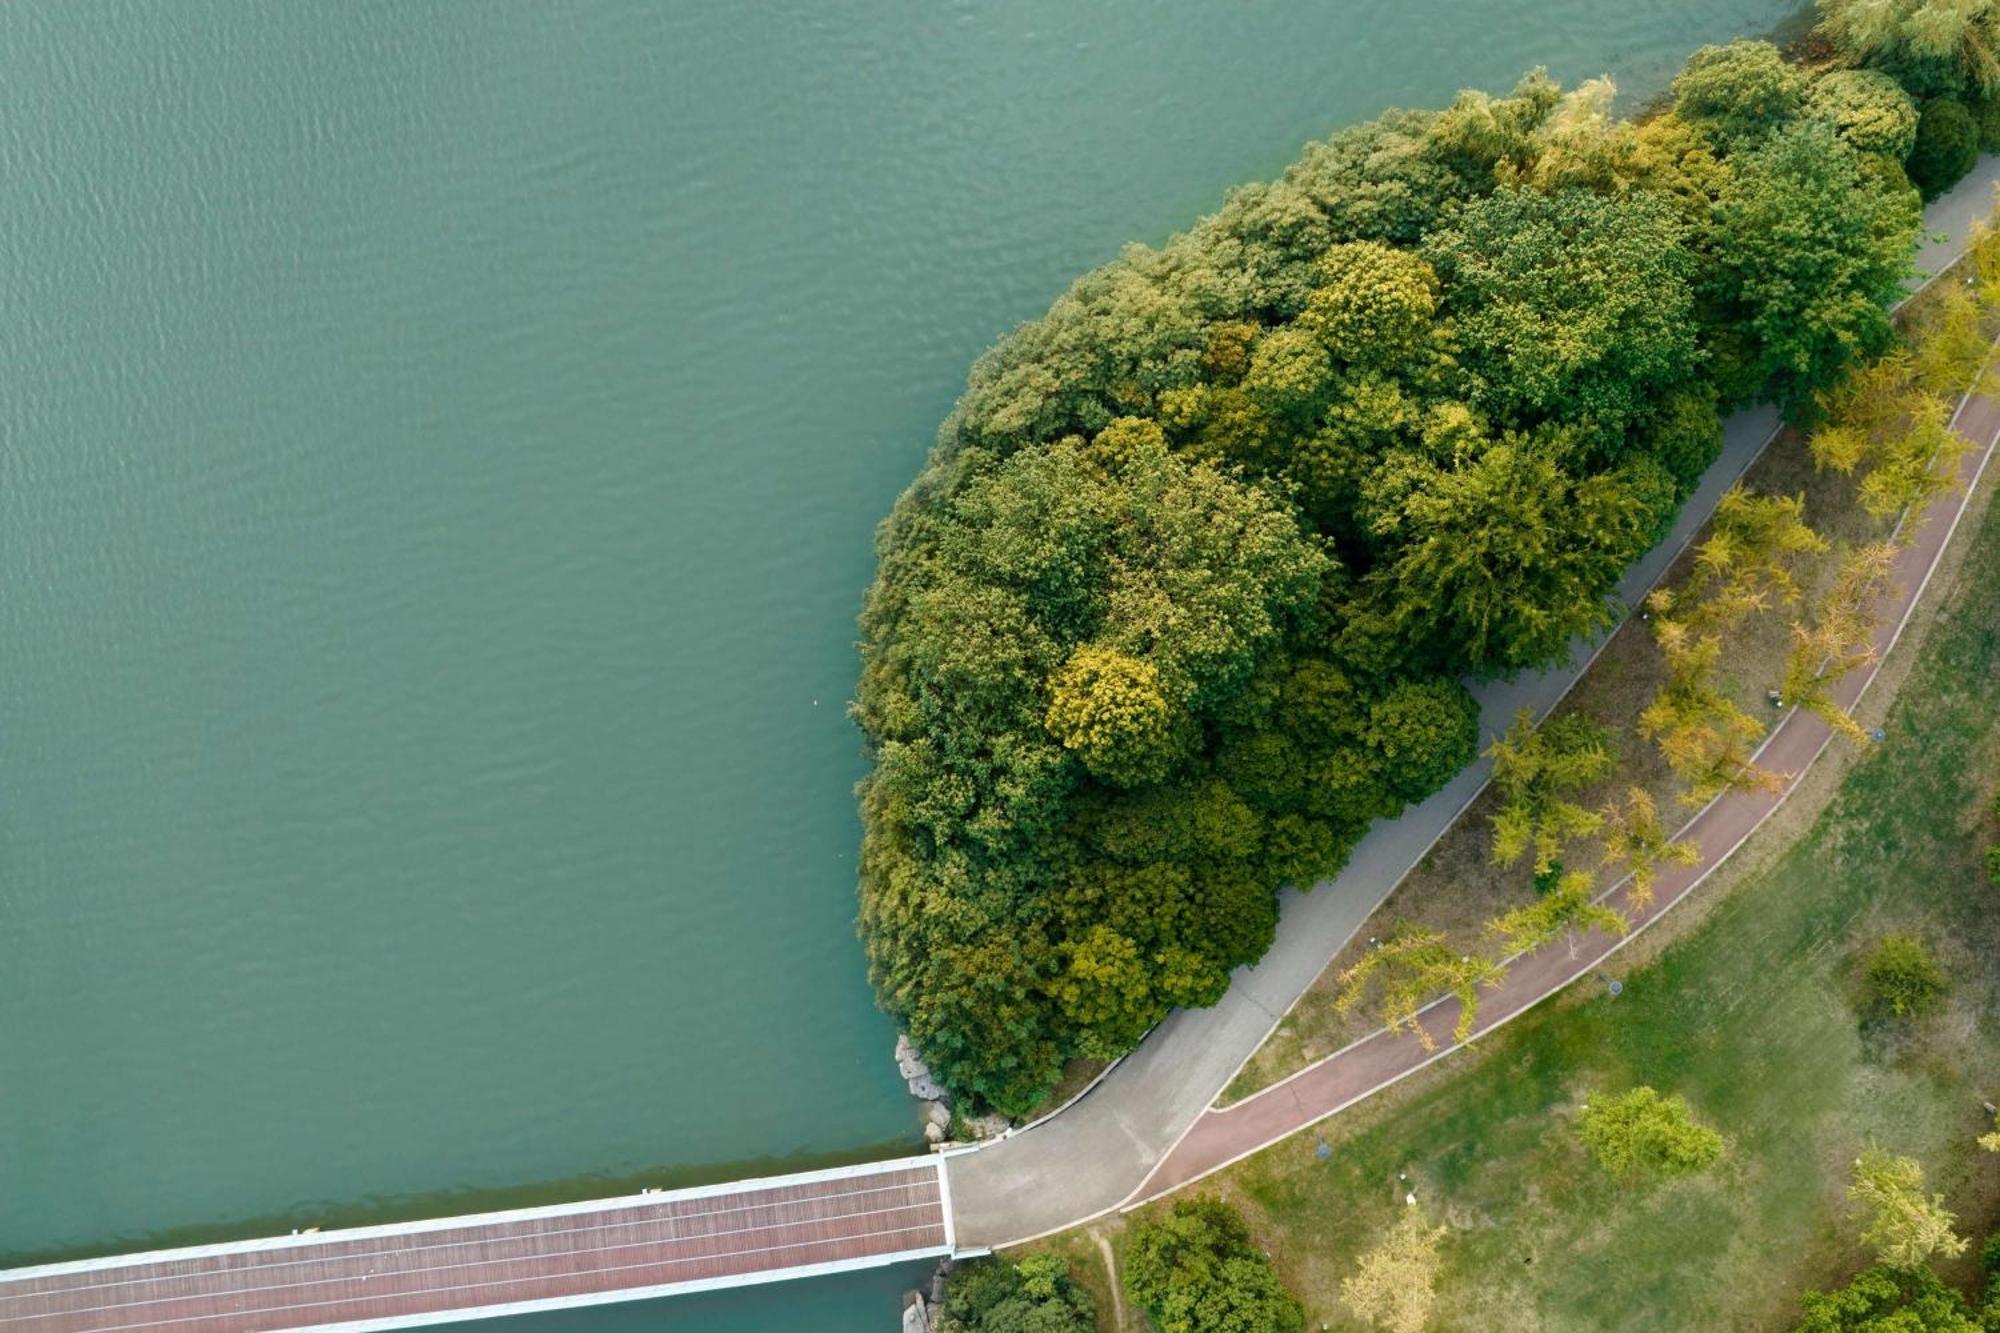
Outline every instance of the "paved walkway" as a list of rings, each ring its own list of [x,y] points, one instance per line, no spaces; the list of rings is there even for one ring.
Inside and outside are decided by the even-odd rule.
[[[288,1329],[380,1329],[649,1297],[865,1267],[951,1252],[940,1158],[933,1156],[693,1189],[428,1222],[363,1228],[0,1271],[0,1328],[35,1333],[134,1333],[138,1330],[219,1333]]]
[[[1191,1126],[1202,1120],[1235,1073],[1346,942],[1486,783],[1491,762],[1481,759],[1424,802],[1369,831],[1339,875],[1308,892],[1288,890],[1281,895],[1279,928],[1273,946],[1256,966],[1238,970],[1223,1000],[1209,1009],[1174,1011],[1087,1096],[1057,1116],[950,1163],[954,1216],[961,1244],[998,1246],[1050,1233],[1113,1210],[1134,1196]],[[1616,594],[1635,606],[1705,521],[1722,493],[1739,478],[1777,431],[1776,410],[1764,407],[1736,414],[1725,423],[1725,449],[1663,543],[1629,569]],[[1920,272],[1938,272],[1962,251],[1971,225],[1992,211],[2000,157],[1988,156],[1965,181],[1925,209],[1927,240],[1917,255]],[[1580,641],[1563,667],[1477,687],[1482,733],[1498,734],[1521,706],[1545,714],[1580,674],[1597,645]]]

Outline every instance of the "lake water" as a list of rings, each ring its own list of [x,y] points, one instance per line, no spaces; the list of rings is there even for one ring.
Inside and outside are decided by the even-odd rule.
[[[915,470],[973,355],[1131,237],[1160,239],[1335,124],[1548,64],[1565,81],[1609,71],[1631,92],[1654,92],[1694,44],[1772,29],[1794,6],[1774,0],[1422,0],[1418,3],[765,3],[98,3],[16,0],[0,9],[0,371],[0,1252],[15,1260],[602,1192],[908,1150],[916,1135],[852,931],[857,739],[843,718],[872,526]],[[887,1329],[904,1272],[506,1324],[507,1329]]]

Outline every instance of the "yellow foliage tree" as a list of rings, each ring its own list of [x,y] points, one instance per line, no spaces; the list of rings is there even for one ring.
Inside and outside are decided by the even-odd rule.
[[[1532,850],[1535,874],[1544,875],[1554,866],[1564,841],[1594,834],[1602,821],[1597,813],[1566,797],[1606,774],[1615,763],[1605,731],[1586,719],[1568,713],[1537,727],[1530,709],[1520,709],[1505,736],[1495,740],[1486,752],[1494,761],[1493,782],[1502,802],[1491,820],[1493,831],[1492,857],[1497,864],[1512,865]]]
[[[1448,1229],[1431,1225],[1412,1207],[1376,1246],[1360,1257],[1356,1272],[1341,1281],[1341,1298],[1360,1318],[1390,1333],[1422,1333],[1429,1323],[1436,1303],[1435,1287],[1440,1261],[1439,1246]]]
[[[1625,802],[1608,804],[1601,812],[1606,866],[1623,864],[1629,867],[1630,880],[1627,901],[1633,911],[1643,911],[1651,902],[1660,867],[1667,865],[1694,866],[1701,861],[1700,849],[1694,842],[1671,840],[1660,818],[1653,798],[1640,787],[1629,788]]]
[[[1855,1162],[1849,1198],[1871,1209],[1871,1216],[1861,1238],[1876,1250],[1879,1261],[1893,1268],[1909,1270],[1921,1267],[1934,1255],[1950,1258],[1964,1252],[1969,1243],[1953,1231],[1955,1216],[1943,1207],[1942,1195],[1924,1195],[1922,1166],[1910,1157],[1895,1157],[1872,1145]]]
[[[1119,785],[1136,785],[1165,777],[1178,753],[1174,712],[1162,688],[1157,667],[1110,649],[1087,646],[1078,648],[1050,680],[1046,725],[1051,735],[1080,757],[1092,774]]]
[[[1488,923],[1487,930],[1508,954],[1533,952],[1560,937],[1567,937],[1573,957],[1577,933],[1594,928],[1620,936],[1630,928],[1624,917],[1592,896],[1596,880],[1587,870],[1565,872],[1553,887],[1531,903],[1512,910]]]
[[[1884,541],[1859,548],[1844,561],[1828,593],[1808,621],[1793,622],[1793,643],[1783,675],[1782,698],[1823,718],[1837,732],[1858,743],[1867,738],[1861,726],[1833,698],[1833,687],[1852,671],[1875,660],[1876,603],[1893,567],[1897,549]]]
[[[1744,712],[1719,688],[1716,675],[1723,644],[1718,634],[1694,635],[1683,624],[1662,618],[1654,621],[1656,639],[1668,663],[1668,680],[1639,717],[1638,732],[1655,743],[1671,769],[1689,786],[1679,799],[1697,808],[1727,790],[1779,791],[1784,777],[1753,764],[1754,745],[1764,734],[1764,726]]]
[[[1423,928],[1407,928],[1397,932],[1340,975],[1336,1006],[1341,1014],[1350,1014],[1375,994],[1375,1010],[1390,1033],[1410,1029],[1426,1051],[1435,1049],[1436,1042],[1417,1020],[1419,1009],[1442,993],[1456,996],[1462,1006],[1453,1039],[1462,1042],[1468,1038],[1476,1018],[1479,988],[1497,985],[1506,972],[1503,966],[1482,954],[1463,954],[1451,946],[1441,932]]]

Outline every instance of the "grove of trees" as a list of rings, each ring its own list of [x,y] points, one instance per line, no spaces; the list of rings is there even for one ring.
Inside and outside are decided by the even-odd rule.
[[[1114,1058],[1174,1006],[1210,1004],[1273,939],[1278,888],[1331,875],[1370,824],[1435,791],[1478,752],[1477,713],[1460,681],[1544,666],[1614,618],[1610,594],[1625,566],[1658,539],[1719,449],[1722,411],[1761,396],[1802,411],[1893,338],[1885,307],[1906,271],[1920,212],[1899,160],[1922,137],[1915,113],[1866,70],[1814,82],[1759,42],[1697,52],[1675,84],[1676,108],[1640,124],[1611,118],[1603,82],[1566,92],[1538,71],[1503,98],[1467,92],[1443,110],[1391,112],[1312,145],[1278,180],[1237,189],[1218,212],[1157,249],[1133,246],[981,358],[926,467],[879,530],[877,577],[862,614],[863,671],[855,709],[874,767],[862,784],[861,926],[878,995],[951,1088],[1010,1114],[1034,1106],[1073,1057]],[[1506,849],[1548,867],[1562,839],[1607,821],[1566,801],[1562,760],[1527,755],[1508,824]],[[1696,768],[1734,753],[1698,689],[1659,719]],[[1662,854],[1645,809],[1626,809],[1613,825],[1635,862]],[[1395,965],[1432,983],[1430,949],[1412,939]],[[1515,921],[1523,940],[1574,921]]]
[[[1135,1224],[1126,1243],[1123,1270],[1124,1287],[1161,1333],[1301,1333],[1305,1324],[1302,1304],[1284,1288],[1266,1253],[1255,1245],[1239,1214],[1217,1199],[1178,1200],[1164,1216]]]
[[[1070,1278],[1067,1263],[1058,1255],[1039,1253],[1024,1257],[1018,1264],[997,1257],[980,1260],[955,1269],[949,1278],[938,1333],[1093,1333],[1097,1327],[1094,1306],[1088,1293]]]

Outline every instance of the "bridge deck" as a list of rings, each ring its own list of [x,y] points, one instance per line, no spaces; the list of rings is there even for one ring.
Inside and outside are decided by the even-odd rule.
[[[0,1272],[0,1328],[38,1333],[125,1333],[156,1329],[226,1333],[287,1329],[385,1329],[524,1311],[624,1300],[869,1266],[947,1253],[951,1245],[940,1158],[918,1158],[716,1186],[466,1217],[140,1254]]]

